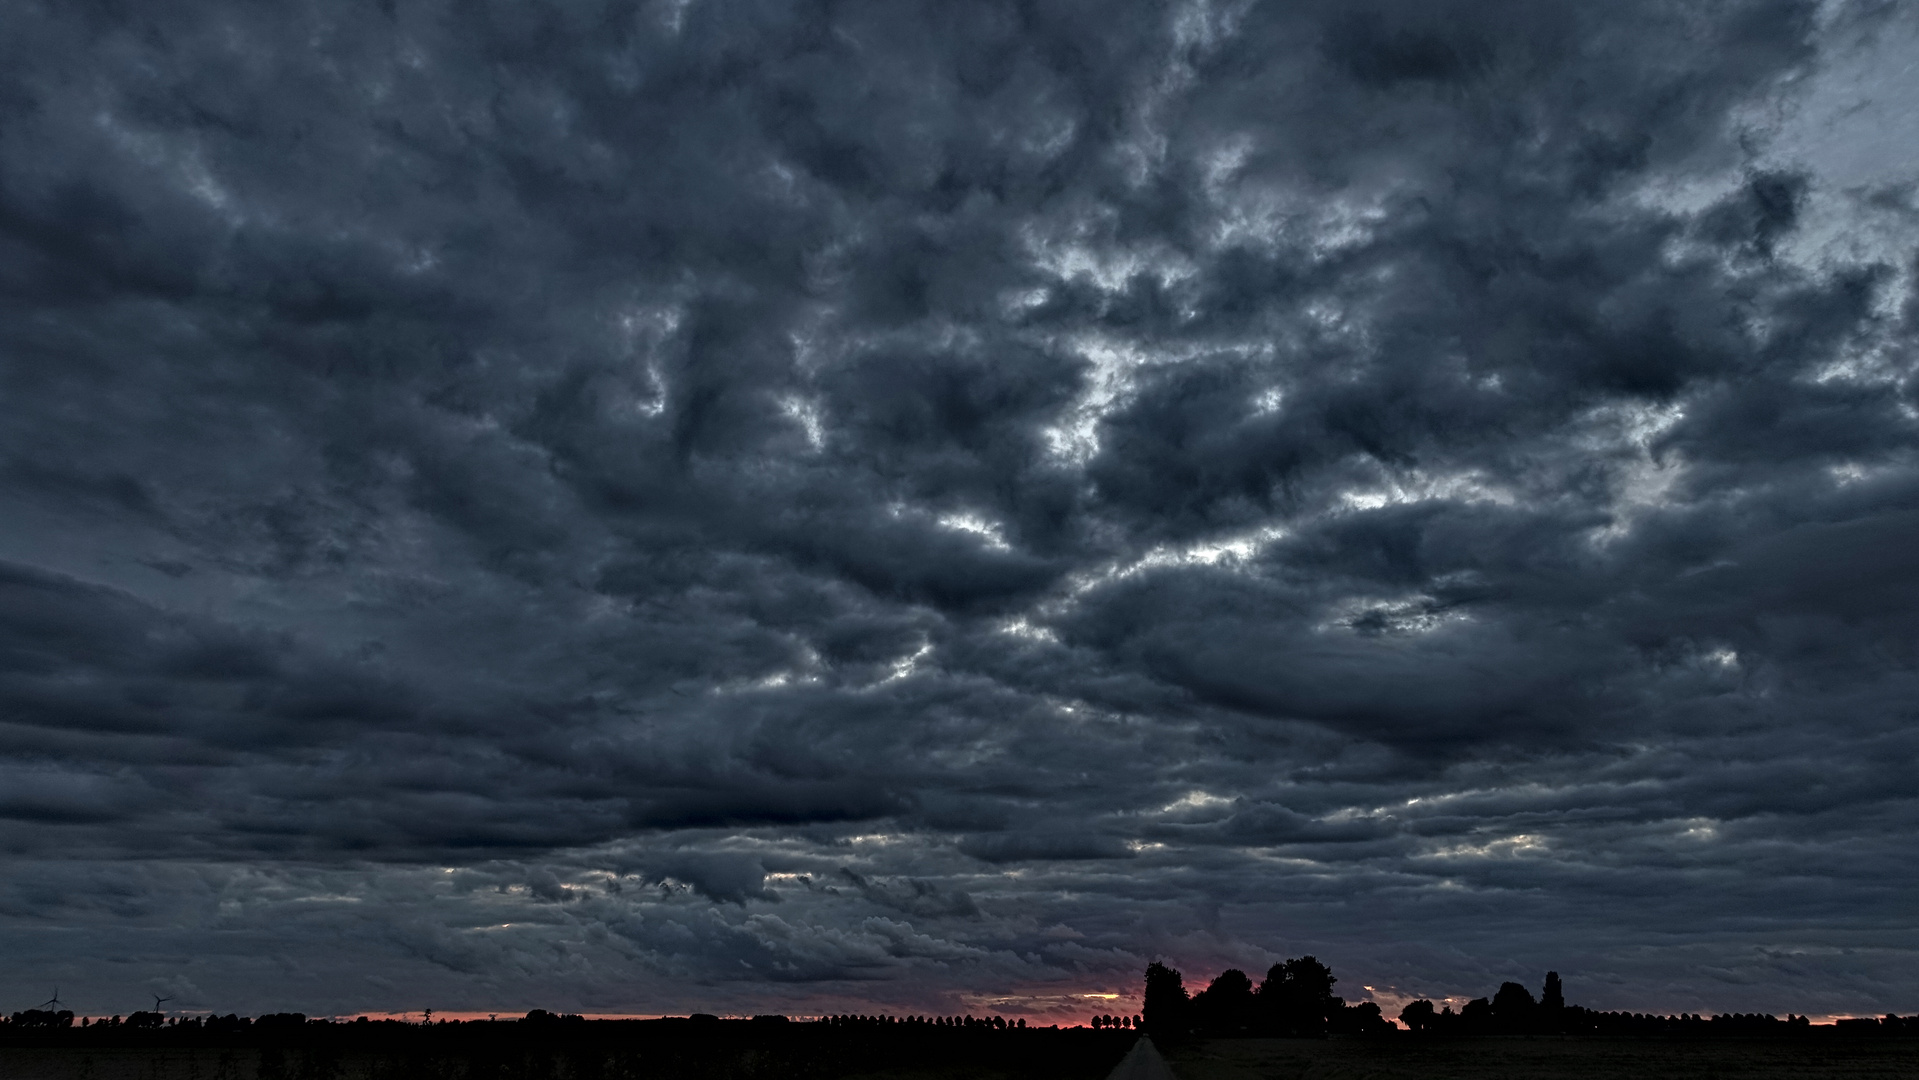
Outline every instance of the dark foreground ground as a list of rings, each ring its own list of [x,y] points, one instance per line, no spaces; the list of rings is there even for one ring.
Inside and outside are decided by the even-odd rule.
[[[1103,1080],[1135,1042],[1131,1033],[1064,1030],[981,1031],[877,1026],[859,1031],[796,1023],[639,1021],[590,1023],[542,1033],[511,1022],[442,1028],[335,1025],[309,1027],[303,1032],[228,1038],[180,1033],[110,1033],[106,1039],[75,1032],[35,1038],[0,1038],[0,1080],[819,1080]]]
[[[1370,1040],[1232,1039],[1162,1049],[1180,1080],[1534,1080],[1704,1080],[1841,1080],[1919,1077],[1919,1038],[1853,1038],[1821,1032],[1817,1036],[1788,1039],[1742,1038],[1692,1040],[1656,1037],[1524,1037],[1433,1040],[1405,1036]]]
[[[465,1030],[331,1031],[253,1039],[0,1039],[0,1080],[766,1080],[1103,1080],[1134,1043],[1131,1033],[1036,1030],[1017,1032],[842,1030],[802,1023],[774,1030],[747,1021],[724,1021],[697,1029],[661,1023],[591,1025],[595,1030],[540,1035],[512,1025],[466,1025]],[[1303,1040],[1217,1039],[1162,1048],[1179,1080],[1649,1080],[1719,1078],[1723,1080],[1870,1080],[1919,1077],[1919,1038],[1853,1038],[1822,1033],[1800,1038],[1524,1037],[1444,1040],[1414,1038]]]

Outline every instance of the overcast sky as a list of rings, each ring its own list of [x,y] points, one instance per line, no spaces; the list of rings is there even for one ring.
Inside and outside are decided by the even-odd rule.
[[[1919,186],[1919,40],[1909,7],[1865,2],[885,0],[0,2],[0,987],[7,1012],[59,995],[81,1013],[182,1010],[1001,1013],[1043,1023],[1132,1008],[1144,964],[1162,957],[1196,979],[1313,952],[1351,998],[1472,997],[1558,969],[1573,1003],[1648,1011],[1919,1012]]]

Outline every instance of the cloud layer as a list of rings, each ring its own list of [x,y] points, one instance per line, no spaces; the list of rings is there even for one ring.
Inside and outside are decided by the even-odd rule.
[[[302,6],[13,4],[0,19],[0,631],[0,939],[22,996],[55,982],[80,1010],[127,1012],[151,985],[196,1008],[994,1012],[1058,1018],[1106,1010],[1156,955],[1201,974],[1316,951],[1358,996],[1474,994],[1557,967],[1576,1002],[1607,1008],[1913,1011],[1919,583],[1914,179],[1878,162],[1820,153],[1914,29],[1870,5],[1608,3],[504,3],[315,0]]]

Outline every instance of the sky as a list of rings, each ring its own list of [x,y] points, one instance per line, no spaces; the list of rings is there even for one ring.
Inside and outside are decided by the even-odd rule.
[[[1310,952],[1333,967],[1348,1000],[1464,999],[1559,970],[1571,1003],[1642,1011],[1919,1012],[1919,67],[1919,15],[1892,2],[1451,0],[562,0],[0,1],[0,990],[4,1012],[59,998],[80,1013],[181,1012],[995,1013],[1045,1024],[1135,1008],[1143,966],[1164,958],[1193,983]]]

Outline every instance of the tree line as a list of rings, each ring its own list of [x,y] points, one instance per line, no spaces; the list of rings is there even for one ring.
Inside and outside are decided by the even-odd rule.
[[[1141,1026],[1155,1038],[1176,1039],[1191,1036],[1323,1037],[1330,1035],[1381,1035],[1399,1030],[1374,1002],[1347,1003],[1332,991],[1337,981],[1330,968],[1309,955],[1273,965],[1258,986],[1240,969],[1227,969],[1197,993],[1189,995],[1180,972],[1156,960],[1146,968]],[[1471,999],[1458,1012],[1424,999],[1408,1003],[1396,1017],[1412,1034],[1428,1036],[1555,1035],[1755,1034],[1788,1035],[1811,1030],[1809,1018],[1793,1014],[1783,1018],[1769,1014],[1663,1015],[1593,1010],[1566,1003],[1559,973],[1547,972],[1539,998],[1521,983],[1506,981],[1492,996]],[[1919,1017],[1888,1016],[1839,1020],[1836,1030],[1854,1034],[1919,1035]]]
[[[1100,1015],[1090,1021],[1094,1031],[1140,1031],[1161,1039],[1250,1036],[1273,1037],[1377,1036],[1399,1031],[1374,1001],[1349,1004],[1333,990],[1338,981],[1329,967],[1309,955],[1274,964],[1257,985],[1240,969],[1225,970],[1198,993],[1188,993],[1181,972],[1157,960],[1146,967],[1142,1011],[1134,1016]],[[1813,1029],[1807,1016],[1761,1014],[1669,1015],[1600,1011],[1567,1004],[1559,974],[1548,971],[1539,997],[1519,982],[1504,982],[1493,995],[1470,1000],[1458,1011],[1423,999],[1408,1003],[1396,1018],[1417,1036],[1550,1035],[1792,1035]],[[235,1015],[167,1016],[155,1011],[77,1022],[71,1010],[28,1009],[0,1021],[0,1033],[92,1032],[104,1037],[159,1030],[185,1037],[269,1036],[304,1031],[310,1034],[436,1029],[447,1033],[511,1028],[553,1035],[611,1031],[614,1027],[684,1025],[693,1032],[721,1022],[709,1013],[656,1021],[588,1021],[579,1016],[534,1009],[518,1020],[441,1021],[414,1025],[395,1020],[335,1022],[298,1013],[273,1013],[254,1018]],[[753,1028],[827,1029],[858,1036],[1058,1031],[999,1016],[835,1015],[797,1023],[778,1015],[764,1015],[745,1022]],[[1845,1018],[1829,1029],[1848,1034],[1919,1035],[1919,1017]]]

